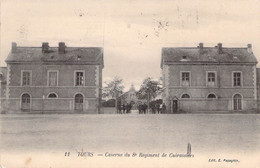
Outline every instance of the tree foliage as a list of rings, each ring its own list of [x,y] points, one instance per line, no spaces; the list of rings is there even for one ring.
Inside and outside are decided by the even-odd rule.
[[[158,92],[161,88],[161,82],[159,81],[154,80],[150,77],[147,77],[143,82],[138,92],[137,93],[137,97],[140,99],[147,99],[148,101],[152,98],[155,98],[156,97]]]
[[[119,95],[123,93],[123,91],[124,87],[122,83],[123,83],[123,81],[120,77],[116,76],[113,80],[109,82],[105,82],[105,83],[107,86],[103,88],[102,96],[105,98],[106,97],[115,99],[115,106],[118,112],[118,99]]]
[[[120,77],[116,76],[113,80],[109,82],[105,82],[106,86],[106,87],[103,88],[102,96],[105,98],[106,97],[110,98],[114,98],[117,99],[120,93],[121,94],[123,91],[124,87],[122,83],[123,83],[123,81]]]

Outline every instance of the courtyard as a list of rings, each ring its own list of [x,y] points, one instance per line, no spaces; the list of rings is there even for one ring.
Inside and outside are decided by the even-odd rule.
[[[65,152],[69,151],[72,153],[82,151],[89,152],[94,155],[101,153],[109,155],[114,155],[125,152],[162,153],[162,152],[173,153],[186,154],[187,150],[187,144],[191,143],[191,153],[196,157],[205,155],[224,154],[240,154],[245,155],[259,152],[260,146],[260,115],[254,114],[157,114],[124,114],[126,115],[116,114],[88,115],[80,114],[19,114],[1,114],[1,155],[2,159],[13,153],[26,152],[55,153],[59,153],[63,156]]]

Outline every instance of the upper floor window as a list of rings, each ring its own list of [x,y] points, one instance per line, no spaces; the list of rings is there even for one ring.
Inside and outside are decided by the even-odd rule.
[[[241,72],[233,72],[233,86],[241,86],[242,78]]]
[[[181,72],[181,85],[184,86],[189,86],[190,84],[190,72]]]
[[[31,71],[22,71],[22,86],[30,86],[31,84]]]
[[[207,86],[215,86],[216,82],[216,72],[207,72]]]
[[[58,71],[49,71],[48,74],[48,85],[51,86],[58,86]]]
[[[83,86],[84,84],[84,72],[82,71],[76,71],[75,74],[75,86]]]

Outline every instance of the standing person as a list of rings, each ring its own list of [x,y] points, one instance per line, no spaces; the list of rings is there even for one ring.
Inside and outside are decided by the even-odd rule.
[[[145,102],[143,106],[144,114],[146,114],[147,106]]]
[[[138,107],[139,114],[141,114],[142,107],[140,106],[143,104],[139,104]]]
[[[163,113],[163,104],[161,104],[160,103],[159,108],[160,113]]]
[[[126,107],[126,113],[129,113],[129,104],[127,102]]]
[[[158,115],[160,112],[160,104],[158,103],[156,103],[156,108]]]
[[[130,102],[129,107],[129,113],[131,113],[132,105]]]
[[[118,106],[119,113],[122,114],[122,110],[121,105],[120,103]]]
[[[165,113],[166,111],[166,107],[165,103],[163,103],[162,108],[162,112]]]
[[[125,104],[123,104],[123,112],[125,115],[126,108]]]

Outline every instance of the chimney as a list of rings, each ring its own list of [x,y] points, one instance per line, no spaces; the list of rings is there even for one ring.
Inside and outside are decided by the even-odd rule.
[[[42,45],[42,53],[48,53],[49,47],[49,43],[47,42],[43,42]]]
[[[203,52],[203,43],[199,43],[199,53],[202,54]]]
[[[13,42],[12,41],[11,52],[14,53],[16,51],[17,47],[17,43]]]
[[[58,48],[59,54],[64,54],[65,53],[65,49],[66,47],[64,42],[59,42],[59,50]]]
[[[218,48],[218,54],[221,54],[222,52],[222,43],[218,43],[217,50]]]
[[[247,49],[248,53],[252,53],[252,44],[248,44],[247,47]]]

